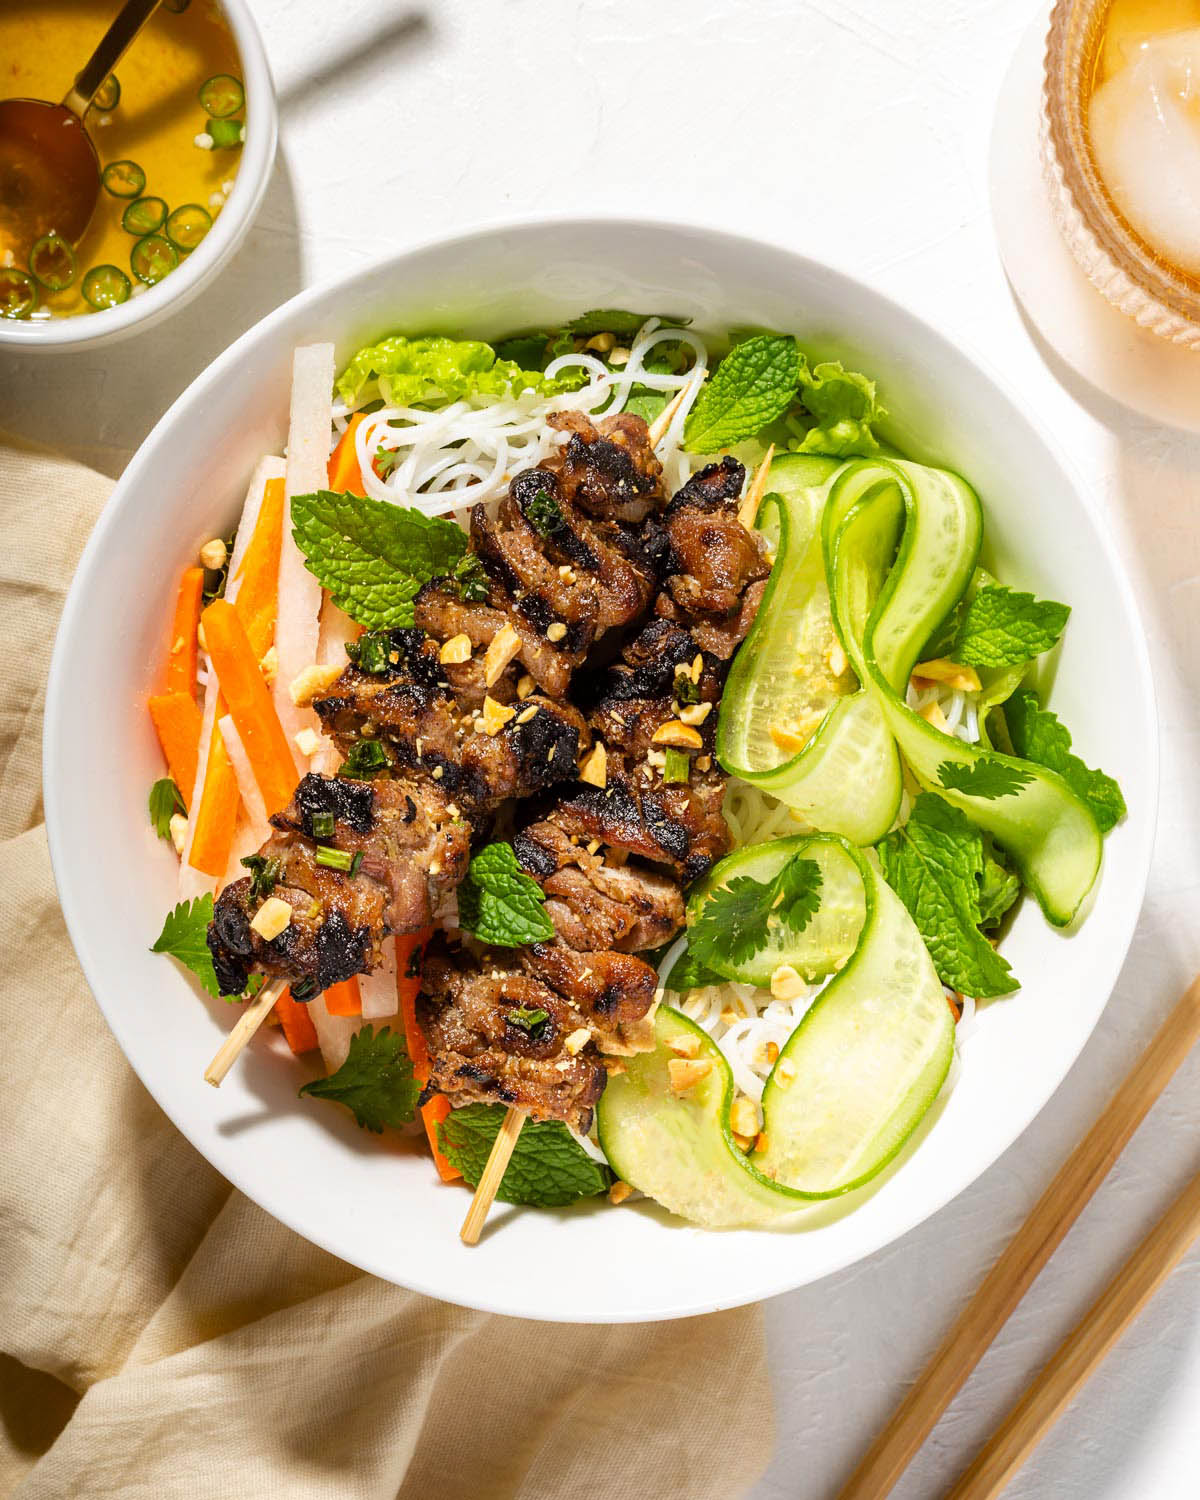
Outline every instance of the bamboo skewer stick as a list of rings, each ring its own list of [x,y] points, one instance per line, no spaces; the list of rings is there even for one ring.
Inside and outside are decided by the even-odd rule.
[[[689,385],[684,384],[670,402],[648,427],[648,438],[652,449],[656,447],[665,435],[676,413],[689,391]]]
[[[883,1500],[891,1491],[908,1464],[1101,1183],[1150,1108],[1200,1036],[1200,977],[1196,978],[1177,1003],[1091,1129],[1077,1145],[968,1304],[882,1433],[878,1436],[839,1495],[839,1500]]]
[[[286,987],[286,980],[274,979],[264,985],[258,994],[248,1005],[204,1072],[205,1081],[218,1088],[232,1066],[263,1023]]]
[[[775,451],[775,446],[772,442],[754,475],[752,481],[739,509],[738,519],[742,526],[749,530],[753,527],[767,484],[770,467]]]
[[[470,1246],[477,1244],[485,1221],[492,1205],[526,1118],[524,1111],[510,1105],[494,1142],[487,1162],[478,1182],[471,1204],[460,1231],[460,1237],[463,1243]]]
[[[1039,1443],[1200,1234],[1200,1172],[1190,1182],[1120,1270],[1082,1320],[1055,1353],[952,1490],[948,1500],[994,1500]]]

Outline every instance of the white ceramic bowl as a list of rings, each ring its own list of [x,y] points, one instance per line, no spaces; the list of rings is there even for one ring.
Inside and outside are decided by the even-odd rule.
[[[201,245],[161,282],[116,307],[79,316],[20,320],[0,319],[0,349],[64,351],[116,341],[159,322],[188,303],[210,281],[241,245],[262,201],[273,166],[278,135],[278,114],[273,82],[260,35],[248,0],[220,0],[238,48],[246,97],[246,134],[232,192]]]
[[[981,1173],[1021,1132],[1061,1082],[1105,1006],[1135,925],[1149,865],[1157,788],[1156,726],[1147,653],[1128,581],[1108,537],[1034,420],[974,361],[927,324],[842,274],[786,250],[713,231],[630,221],[567,221],[491,229],[424,246],[293,299],[242,337],[177,400],[134,457],[90,540],[64,612],[48,690],[45,765],[47,824],[62,904],[82,965],[121,1047],[165,1111],[218,1170],[271,1213],[326,1249],[380,1276],[454,1302],[526,1317],[578,1321],[661,1319],[752,1301],[815,1280],[885,1245],[933,1213]],[[343,1111],[295,1095],[303,1074],[276,1035],[260,1040],[216,1093],[201,1072],[233,1021],[227,1004],[206,1001],[183,973],[148,950],[174,897],[175,856],[147,827],[146,794],[162,763],[142,704],[159,678],[175,580],[201,540],[227,527],[255,462],[284,441],[292,347],[333,338],[341,358],[384,330],[468,330],[485,336],[560,319],[596,305],[690,314],[702,329],[751,324],[786,329],[874,374],[893,413],[892,436],[914,454],[968,474],[985,500],[990,543],[1009,580],[1074,606],[1050,702],[1074,732],[1079,752],[1121,778],[1130,816],[1111,836],[1091,915],[1072,935],[1053,932],[1028,900],[1003,947],[1025,989],[987,1008],[965,1048],[961,1078],[900,1162],[876,1187],[824,1210],[803,1231],[704,1233],[673,1221],[650,1204],[586,1205],[552,1213],[495,1208],[481,1245],[468,1251],[457,1240],[467,1195],[436,1183],[428,1157],[401,1141],[361,1133]],[[1112,683],[1122,684],[1121,709],[1114,713]]]

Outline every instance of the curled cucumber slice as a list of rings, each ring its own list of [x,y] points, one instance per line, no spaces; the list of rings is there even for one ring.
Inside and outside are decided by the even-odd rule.
[[[656,1018],[656,1049],[627,1059],[626,1072],[611,1078],[596,1112],[601,1146],[618,1175],[681,1216],[708,1227],[755,1226],[784,1219],[812,1201],[840,1195],[869,1181],[896,1155],[935,1099],[948,1072],[953,1051],[953,1023],[940,982],[913,922],[870,858],[838,837],[819,835],[787,843],[823,865],[823,901],[835,901],[839,915],[823,926],[821,911],[810,926],[813,959],[841,966],[786,1043],[767,1083],[763,1099],[763,1148],[746,1157],[734,1142],[729,1116],[735,1088],[727,1063],[711,1038],[676,1010],[661,1006]],[[678,1094],[672,1089],[670,1063],[689,1052],[712,1065],[698,1082]],[[847,924],[847,890],[857,887],[857,922]]]

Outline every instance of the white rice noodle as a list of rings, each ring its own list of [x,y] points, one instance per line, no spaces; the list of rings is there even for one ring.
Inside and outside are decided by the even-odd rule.
[[[209,753],[215,728],[219,686],[215,674],[208,669],[207,657],[204,657],[202,726],[198,747],[197,776],[188,801],[190,811],[180,867],[179,900],[192,900],[206,892],[215,892],[219,881],[192,866],[190,860],[196,817],[207,772]],[[268,479],[283,477],[284,469],[283,459],[269,455],[260,461],[251,478],[239,521],[233,550],[231,554],[226,596],[233,603],[241,584],[240,568],[262,506]]]
[[[232,718],[228,713],[218,721],[218,727],[235,774],[249,832],[254,836],[252,847],[257,848],[271,835],[265,803],[244,747]]]
[[[358,976],[363,1021],[378,1020],[396,1015],[398,1008],[398,999],[395,946],[395,938],[388,938],[383,946],[383,960],[375,970]]]
[[[977,706],[980,694],[957,689],[946,683],[934,682],[919,690],[910,681],[906,695],[906,705],[918,713],[936,703],[946,720],[945,732],[968,743],[978,743],[980,738]]]
[[[363,1022],[361,1017],[332,1016],[328,1011],[323,994],[318,994],[308,1004],[308,1012],[316,1033],[327,1073],[333,1073],[345,1062],[352,1037],[359,1031]]]
[[[777,837],[793,836],[803,830],[792,809],[758,788],[735,777],[729,777],[722,812],[737,847],[764,842]]]
[[[286,477],[288,508],[283,531],[279,571],[279,597],[275,642],[278,664],[273,693],[277,714],[290,744],[303,728],[319,728],[312,710],[293,705],[288,688],[297,675],[316,660],[322,592],[319,583],[304,565],[304,559],[292,536],[289,505],[294,495],[310,493],[327,486],[331,420],[331,393],[334,377],[334,353],[332,343],[297,348],[294,355]]]

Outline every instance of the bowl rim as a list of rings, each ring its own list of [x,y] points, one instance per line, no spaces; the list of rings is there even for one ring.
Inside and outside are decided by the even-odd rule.
[[[786,1272],[746,1290],[722,1287],[703,1299],[652,1310],[643,1307],[569,1316],[554,1311],[537,1312],[504,1300],[503,1294],[447,1293],[444,1286],[415,1275],[400,1282],[369,1248],[351,1261],[372,1275],[437,1299],[491,1313],[543,1321],[603,1323],[658,1321],[698,1315],[766,1300],[813,1283],[881,1251],[939,1213],[1013,1147],[1065,1082],[1104,1012],[1126,961],[1145,898],[1154,846],[1160,787],[1160,730],[1150,652],[1138,600],[1105,515],[1086,500],[1087,487],[1053,435],[979,350],[862,278],[763,235],[740,235],[682,218],[630,216],[624,213],[547,213],[484,218],[452,234],[429,234],[341,275],[305,288],[242,333],[183,390],[145,438],[113,490],[83,550],[58,626],[46,690],[43,749],[43,790],[50,857],[67,929],[88,985],[120,1046],[119,1008],[94,979],[101,967],[88,941],[81,915],[87,904],[71,889],[69,831],[61,820],[56,782],[60,722],[67,709],[69,689],[66,642],[85,610],[87,577],[122,509],[123,496],[152,464],[156,439],[182,403],[200,399],[242,358],[242,351],[295,314],[335,292],[342,293],[415,256],[513,232],[622,230],[720,240],[729,249],[781,253],[817,275],[830,273],[921,328],[926,336],[956,357],[972,364],[1032,429],[1069,484],[1111,569],[1131,631],[1131,644],[1138,663],[1139,717],[1147,737],[1139,844],[1125,854],[1138,868],[1130,883],[1123,930],[1113,948],[1112,977],[1102,1001],[1068,1046],[1063,1071],[1048,1093],[1016,1109],[1007,1138],[946,1177],[934,1200],[900,1212],[857,1247],[855,1254],[799,1280]],[[299,1235],[341,1259],[350,1259],[344,1246],[323,1228],[314,1229],[287,1204],[263,1209]],[[262,1208],[261,1192],[233,1151],[217,1170]],[[186,1140],[212,1164],[209,1152],[175,1121],[170,1099],[161,1095],[153,1078],[137,1075]]]
[[[246,88],[246,133],[232,191],[208,235],[194,252],[161,282],[116,307],[86,314],[41,320],[0,319],[0,348],[23,352],[76,350],[119,340],[158,323],[193,300],[240,247],[258,211],[271,176],[278,138],[278,110],[274,84],[261,34],[247,0],[217,0],[234,36]]]

